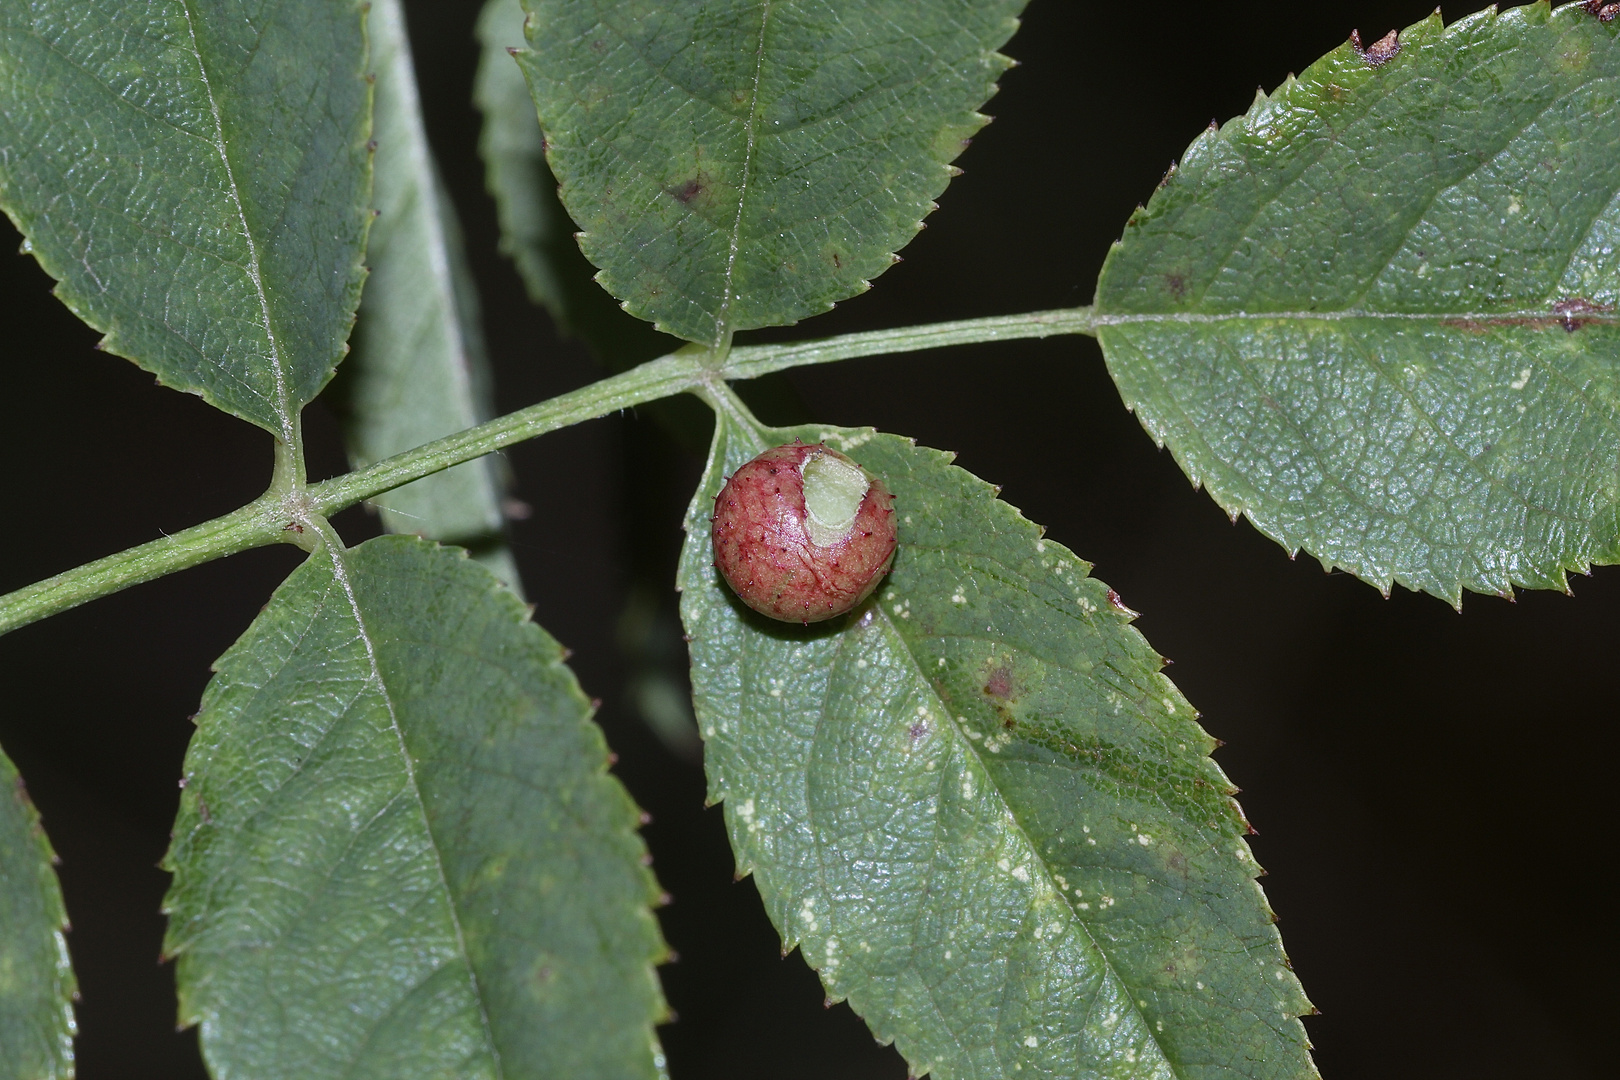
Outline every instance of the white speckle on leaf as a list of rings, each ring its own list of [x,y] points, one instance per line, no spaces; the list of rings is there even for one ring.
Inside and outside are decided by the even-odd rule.
[[[1525,389],[1532,375],[1532,368],[1525,368],[1520,373],[1518,378],[1510,383],[1510,387],[1516,391]]]
[[[1032,1035],[1026,1037],[1024,1040],[1024,1045],[1030,1048],[1034,1048],[1038,1047],[1039,1043],[1038,1037]]]
[[[1152,842],[1151,836],[1144,834],[1138,834],[1136,838],[1138,844],[1144,847],[1149,846]]]
[[[1025,865],[1020,865],[1011,870],[1012,876],[1019,880],[1027,883],[1030,879],[1030,874],[1028,869]]]
[[[856,665],[857,669],[865,670],[868,666],[868,661],[863,658],[856,661]]]

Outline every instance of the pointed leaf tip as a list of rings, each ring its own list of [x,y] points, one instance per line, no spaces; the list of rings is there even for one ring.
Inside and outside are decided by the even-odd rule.
[[[916,1072],[951,1080],[974,1075],[981,1057],[1003,1071],[1066,1076],[1130,1058],[1155,1075],[1176,1075],[1198,1061],[1250,1077],[1314,1078],[1297,1016],[1310,1007],[1283,960],[1243,838],[1245,825],[1192,710],[1160,672],[1157,654],[1120,618],[1099,617],[1114,601],[1088,568],[939,452],[859,429],[741,427],[722,419],[703,484],[692,500],[680,578],[711,799],[722,799],[739,869],[751,868],[772,922],[820,973],[829,999],[847,999],[881,1042],[893,1042]],[[890,580],[843,624],[812,632],[757,621],[733,600],[711,570],[707,511],[724,472],[793,437],[833,445],[885,482],[906,509],[900,548]]]
[[[684,339],[718,346],[737,330],[797,322],[859,292],[884,269],[950,178],[942,169],[987,120],[975,110],[993,94],[997,50],[1013,32],[1025,0],[851,0],[832,15],[818,6],[749,0],[718,9],[676,4],[652,21],[616,0],[526,0],[528,13],[549,31],[520,59],[550,143],[548,157],[569,211],[582,227],[584,253],[603,270],[598,279],[633,313]],[[876,38],[887,42],[883,70],[876,74],[859,59]],[[827,223],[836,223],[837,250],[829,246]],[[613,161],[635,161],[634,171],[612,166]],[[669,93],[670,87],[724,89]]]

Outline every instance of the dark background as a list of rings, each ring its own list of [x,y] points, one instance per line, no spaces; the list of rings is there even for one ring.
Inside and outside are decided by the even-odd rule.
[[[1612,837],[1620,570],[1574,580],[1575,596],[1470,597],[1461,616],[1436,599],[1375,589],[1287,554],[1196,492],[1121,407],[1094,342],[1079,338],[969,348],[799,370],[753,395],[765,419],[876,425],[949,450],[1117,587],[1224,749],[1218,759],[1239,785],[1291,957],[1323,1015],[1307,1022],[1328,1079],[1614,1077],[1615,1007]],[[1432,0],[1144,5],[1032,0],[993,114],[927,229],[873,291],[788,334],[822,334],[1087,303],[1109,243],[1171,162],[1213,117],[1227,118],[1360,28],[1366,41],[1426,16]],[[662,1030],[675,1080],[903,1078],[905,1066],[843,1006],[823,1011],[818,983],[796,956],[782,960],[751,883],[734,884],[719,811],[702,809],[702,772],[651,735],[626,692],[635,659],[619,629],[629,598],[650,596],[669,635],[680,515],[702,461],[643,411],[558,432],[510,452],[519,496],[536,510],[513,536],[537,619],[570,647],[634,795],[656,818],[645,833],[674,902],[661,916],[680,961],[662,971],[679,1022]],[[300,554],[289,548],[250,552],[85,606],[0,639],[0,737],[26,778],[60,856],[80,985],[82,1078],[202,1077],[193,1033],[175,1034],[171,969],[157,964],[165,847],[189,725],[212,660],[241,633]],[[260,493],[270,477],[269,437],[91,347],[96,337],[55,301],[32,258],[0,255],[7,380],[6,501],[0,584],[6,590],[232,509]],[[498,255],[469,102],[476,4],[423,0],[410,5],[429,125],[468,235],[504,412],[585,383],[601,373],[584,347],[560,339]],[[316,476],[343,468],[334,420],[318,401],[307,418]],[[376,530],[358,509],[339,519],[351,543]],[[1446,4],[1448,19],[1479,6]]]

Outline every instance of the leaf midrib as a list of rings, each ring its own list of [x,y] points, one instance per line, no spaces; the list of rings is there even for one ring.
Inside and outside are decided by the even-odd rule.
[[[261,320],[269,346],[269,358],[276,396],[273,406],[281,428],[279,436],[284,446],[295,447],[297,443],[293,413],[291,409],[279,342],[273,327],[269,301],[262,281],[258,243],[247,221],[245,208],[226,144],[223,119],[196,33],[196,18],[192,9],[195,0],[181,0],[181,8],[186,18],[188,34],[215,128],[214,146],[225,169],[229,190],[249,253],[248,265],[244,269],[253,285],[260,306]]]
[[[1509,321],[1546,324],[1547,329],[1555,328],[1566,317],[1584,324],[1620,325],[1620,313],[1598,311],[1589,313],[1571,312],[1566,315],[1555,312],[1549,308],[1443,312],[1398,312],[1351,309],[1319,311],[1303,310],[1208,312],[1178,312],[1096,313],[1089,324],[1093,328],[1147,324],[1209,325],[1231,322],[1293,321],[1336,322],[1363,321],[1478,323],[1484,329],[1509,328],[1496,325]]]
[[[454,931],[457,956],[466,967],[470,989],[477,1008],[485,1045],[497,1080],[502,1080],[505,1075],[499,1051],[495,1043],[488,1013],[467,945],[455,897],[445,873],[443,859],[416,776],[415,764],[408,751],[395,706],[378,662],[375,644],[362,614],[344,559],[345,551],[335,531],[323,522],[319,529],[333,568],[333,573],[347,600],[361,641],[365,649],[372,679],[387,710],[408,788],[421,816],[439,885],[446,900],[446,910]]]
[[[958,721],[926,676],[909,641],[899,626],[879,603],[872,607],[887,629],[902,646],[917,684],[935,704],[938,714],[943,717],[955,741],[979,767],[981,773],[1012,821],[1012,828],[1026,848],[1052,891],[1061,897],[1074,922],[1100,958],[1109,976],[1126,991],[1130,1010],[1178,1079],[1187,1075],[1158,1037],[1153,1025],[1137,1003],[1136,988],[1120,971],[1088,922],[1074,906],[1074,901],[1056,882],[1050,865],[998,783],[979,747],[967,738]],[[1100,986],[1087,1005],[1088,1015],[1101,991]],[[941,775],[940,783],[942,792],[945,778]]]
[[[1144,1031],[1172,1070],[1175,1077],[1180,1078],[1187,1075],[1159,1039],[1158,1034],[1138,1004],[1133,984],[1124,977],[1065,891],[1057,886],[1048,862],[1026,829],[972,740],[967,739],[954,715],[944,704],[933,685],[926,677],[906,636],[880,603],[874,603],[869,610],[901,646],[920,692],[934,702],[936,713],[944,718],[955,741],[979,766],[981,772],[1012,820],[1014,828],[1052,890],[1063,899],[1064,905],[1101,960],[1108,974],[1121,987],[1127,990],[1130,1009],[1137,1017]],[[745,414],[729,409],[716,419],[723,423],[728,419],[733,420],[733,428],[746,436],[756,455],[767,448],[763,433]],[[826,711],[824,707],[817,719],[818,730]],[[824,886],[823,892],[830,895],[831,891]],[[819,856],[820,843],[818,838],[817,847]]]
[[[773,0],[761,0],[761,22],[757,45],[755,70],[750,89],[747,114],[744,129],[745,142],[742,177],[738,189],[737,210],[728,240],[728,256],[724,279],[724,293],[720,310],[716,318],[714,347],[723,348],[730,337],[729,314],[735,296],[734,287],[734,272],[740,249],[741,228],[749,194],[755,150],[759,92],[764,70],[767,34]]]

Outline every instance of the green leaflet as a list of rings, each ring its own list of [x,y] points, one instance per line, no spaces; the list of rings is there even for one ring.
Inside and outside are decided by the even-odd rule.
[[[1340,47],[1230,124],[1201,136],[1108,258],[1097,296],[1101,342],[1127,405],[1216,500],[1292,550],[1301,548],[1388,591],[1394,581],[1459,603],[1463,589],[1506,594],[1512,586],[1563,587],[1565,571],[1620,559],[1620,331],[1612,312],[1620,298],[1620,23],[1604,24],[1581,8],[1487,10],[1445,28],[1437,15],[1403,32],[1398,53]]]
[[[477,304],[454,211],[444,192],[423,125],[408,36],[399,0],[372,0],[368,22],[375,73],[375,203],[380,215],[370,231],[368,254],[371,269],[356,329],[355,355],[345,372],[351,383],[346,431],[353,465],[361,467],[480,423],[492,413],[489,368],[482,341]],[[418,534],[471,547],[509,585],[517,582],[517,571],[502,536],[500,458],[489,456],[374,497],[389,531]]]
[[[67,925],[61,894],[52,866],[55,859],[36,812],[10,759],[0,752],[0,1080],[66,1080],[73,1075],[73,1037],[76,1030],[71,1003],[77,989],[63,933]]]
[[[71,310],[104,334],[103,347],[134,360],[172,387],[187,390],[293,444],[298,410],[324,386],[343,352],[360,293],[369,183],[369,92],[364,78],[365,46],[359,1],[107,0],[90,5],[72,0],[0,0],[0,200]]]
[[[711,799],[723,801],[740,872],[751,872],[786,944],[799,946],[835,999],[847,998],[882,1041],[894,1040],[915,1073],[945,1080],[1004,1078],[1314,1078],[1299,1020],[1310,1007],[1290,970],[1260,888],[1231,784],[1208,756],[1214,746],[1113,593],[1081,562],[941,453],[865,429],[760,429],[735,406],[720,420],[705,480],[693,500],[680,575],[699,723],[705,737]],[[844,620],[806,629],[746,611],[714,574],[707,521],[723,477],[764,448],[797,438],[827,441],[882,478],[895,495],[901,544],[891,576],[869,604]]]
[[[677,346],[639,320],[629,317],[592,279],[593,269],[580,252],[572,223],[557,197],[556,183],[545,160],[545,144],[529,89],[510,50],[524,46],[524,13],[518,0],[488,0],[479,18],[477,29],[481,52],[474,97],[485,119],[479,142],[488,188],[496,203],[501,229],[500,251],[512,258],[532,300],[544,306],[562,331],[577,335],[616,371],[671,351]]]
[[[815,0],[525,0],[530,51],[519,53],[548,141],[548,157],[588,258],[602,270],[597,279],[635,314],[682,338],[719,347],[737,330],[795,322],[865,290],[916,232],[950,177],[949,163],[986,119],[974,110],[990,97],[1008,61],[994,52],[1013,34],[1024,0],[854,0],[834,6]]]
[[[218,663],[186,762],[187,784],[167,865],[174,871],[167,950],[178,955],[182,1021],[202,1024],[203,1047],[216,1076],[267,1078],[653,1078],[661,1073],[651,1026],[664,1012],[652,967],[665,953],[649,908],[659,890],[641,860],[636,808],[606,769],[606,748],[558,645],[528,618],[518,598],[459,551],[394,535],[333,555],[323,548],[289,578],[242,639]]]

